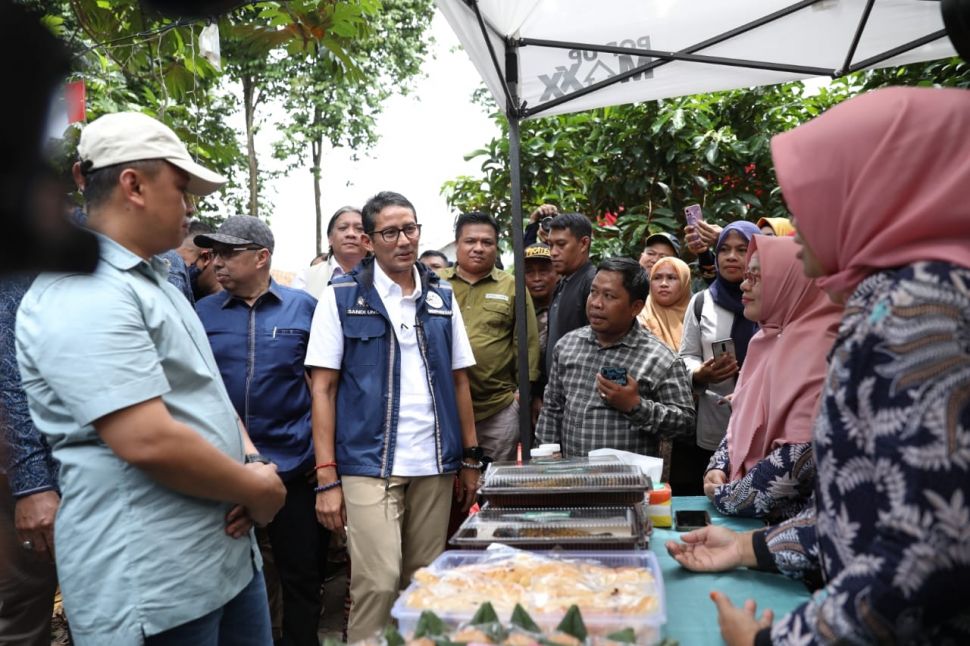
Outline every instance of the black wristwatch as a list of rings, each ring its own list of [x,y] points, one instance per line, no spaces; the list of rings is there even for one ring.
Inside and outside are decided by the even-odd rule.
[[[272,464],[271,460],[257,453],[249,453],[244,456],[244,464],[256,463],[256,462],[265,464],[269,465]]]
[[[481,446],[475,446],[471,447],[468,447],[463,450],[463,459],[471,459],[477,462],[482,462],[485,456],[484,451]]]

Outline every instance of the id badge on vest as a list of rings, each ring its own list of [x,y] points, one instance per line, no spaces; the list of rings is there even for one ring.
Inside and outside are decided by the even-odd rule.
[[[444,316],[451,317],[453,314],[451,309],[445,309],[444,301],[440,295],[434,291],[429,290],[425,299],[426,307],[426,312],[430,315]]]

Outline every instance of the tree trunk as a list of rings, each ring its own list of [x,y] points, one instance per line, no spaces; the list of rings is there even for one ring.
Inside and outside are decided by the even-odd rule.
[[[258,163],[255,149],[254,134],[255,94],[254,78],[247,74],[242,76],[245,121],[249,179],[249,215],[258,216]]]
[[[316,255],[322,254],[323,228],[321,205],[321,190],[320,186],[323,145],[323,135],[311,141],[311,157],[312,161],[311,172],[313,176],[314,201],[316,229]],[[317,105],[314,109],[314,125],[321,119],[320,109]]]

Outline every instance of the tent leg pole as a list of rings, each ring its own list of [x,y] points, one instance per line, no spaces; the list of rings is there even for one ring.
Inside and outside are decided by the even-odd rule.
[[[517,340],[517,370],[519,393],[519,431],[523,462],[529,460],[532,441],[531,410],[531,385],[529,379],[527,320],[524,251],[524,237],[522,225],[522,210],[520,164],[520,138],[519,117],[514,114],[507,116],[509,127],[509,161],[511,185],[511,227],[512,231],[515,274],[515,325]]]

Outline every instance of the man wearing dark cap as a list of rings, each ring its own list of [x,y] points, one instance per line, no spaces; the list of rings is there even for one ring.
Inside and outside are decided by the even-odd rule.
[[[664,232],[658,232],[647,237],[644,248],[640,257],[639,262],[649,277],[653,266],[657,261],[664,257],[675,257],[679,256],[680,250],[680,243],[678,239],[671,234]]]
[[[275,237],[267,225],[256,217],[243,215],[229,217],[216,232],[196,236],[194,242],[200,248],[212,250],[214,275],[225,291],[201,299],[196,308],[204,326],[229,396],[260,454],[275,465],[287,488],[286,502],[273,521],[265,529],[283,592],[283,613],[282,628],[284,644],[316,646],[321,603],[317,557],[320,552],[313,488],[308,478],[314,472],[310,395],[304,363],[316,299],[306,292],[279,285],[269,276]]]
[[[542,243],[535,243],[527,246],[524,253],[525,265],[525,281],[535,309],[539,337],[540,365],[544,365],[548,325],[548,312],[557,283],[558,276],[553,267],[549,247]]]
[[[117,113],[100,117],[82,129],[74,172],[84,190],[89,227],[98,237],[100,261],[94,274],[43,274],[36,279],[21,303],[16,322],[17,359],[31,415],[59,463],[61,501],[53,534],[58,574],[74,643],[80,646],[107,644],[203,643],[203,635],[213,635],[224,643],[261,644],[271,639],[261,561],[251,529],[254,522],[270,523],[287,493],[273,466],[262,463],[226,393],[203,328],[189,302],[166,280],[167,266],[155,255],[180,245],[185,217],[193,211],[188,194],[206,195],[218,189],[226,180],[194,162],[177,136],[161,122],[139,113]]]

